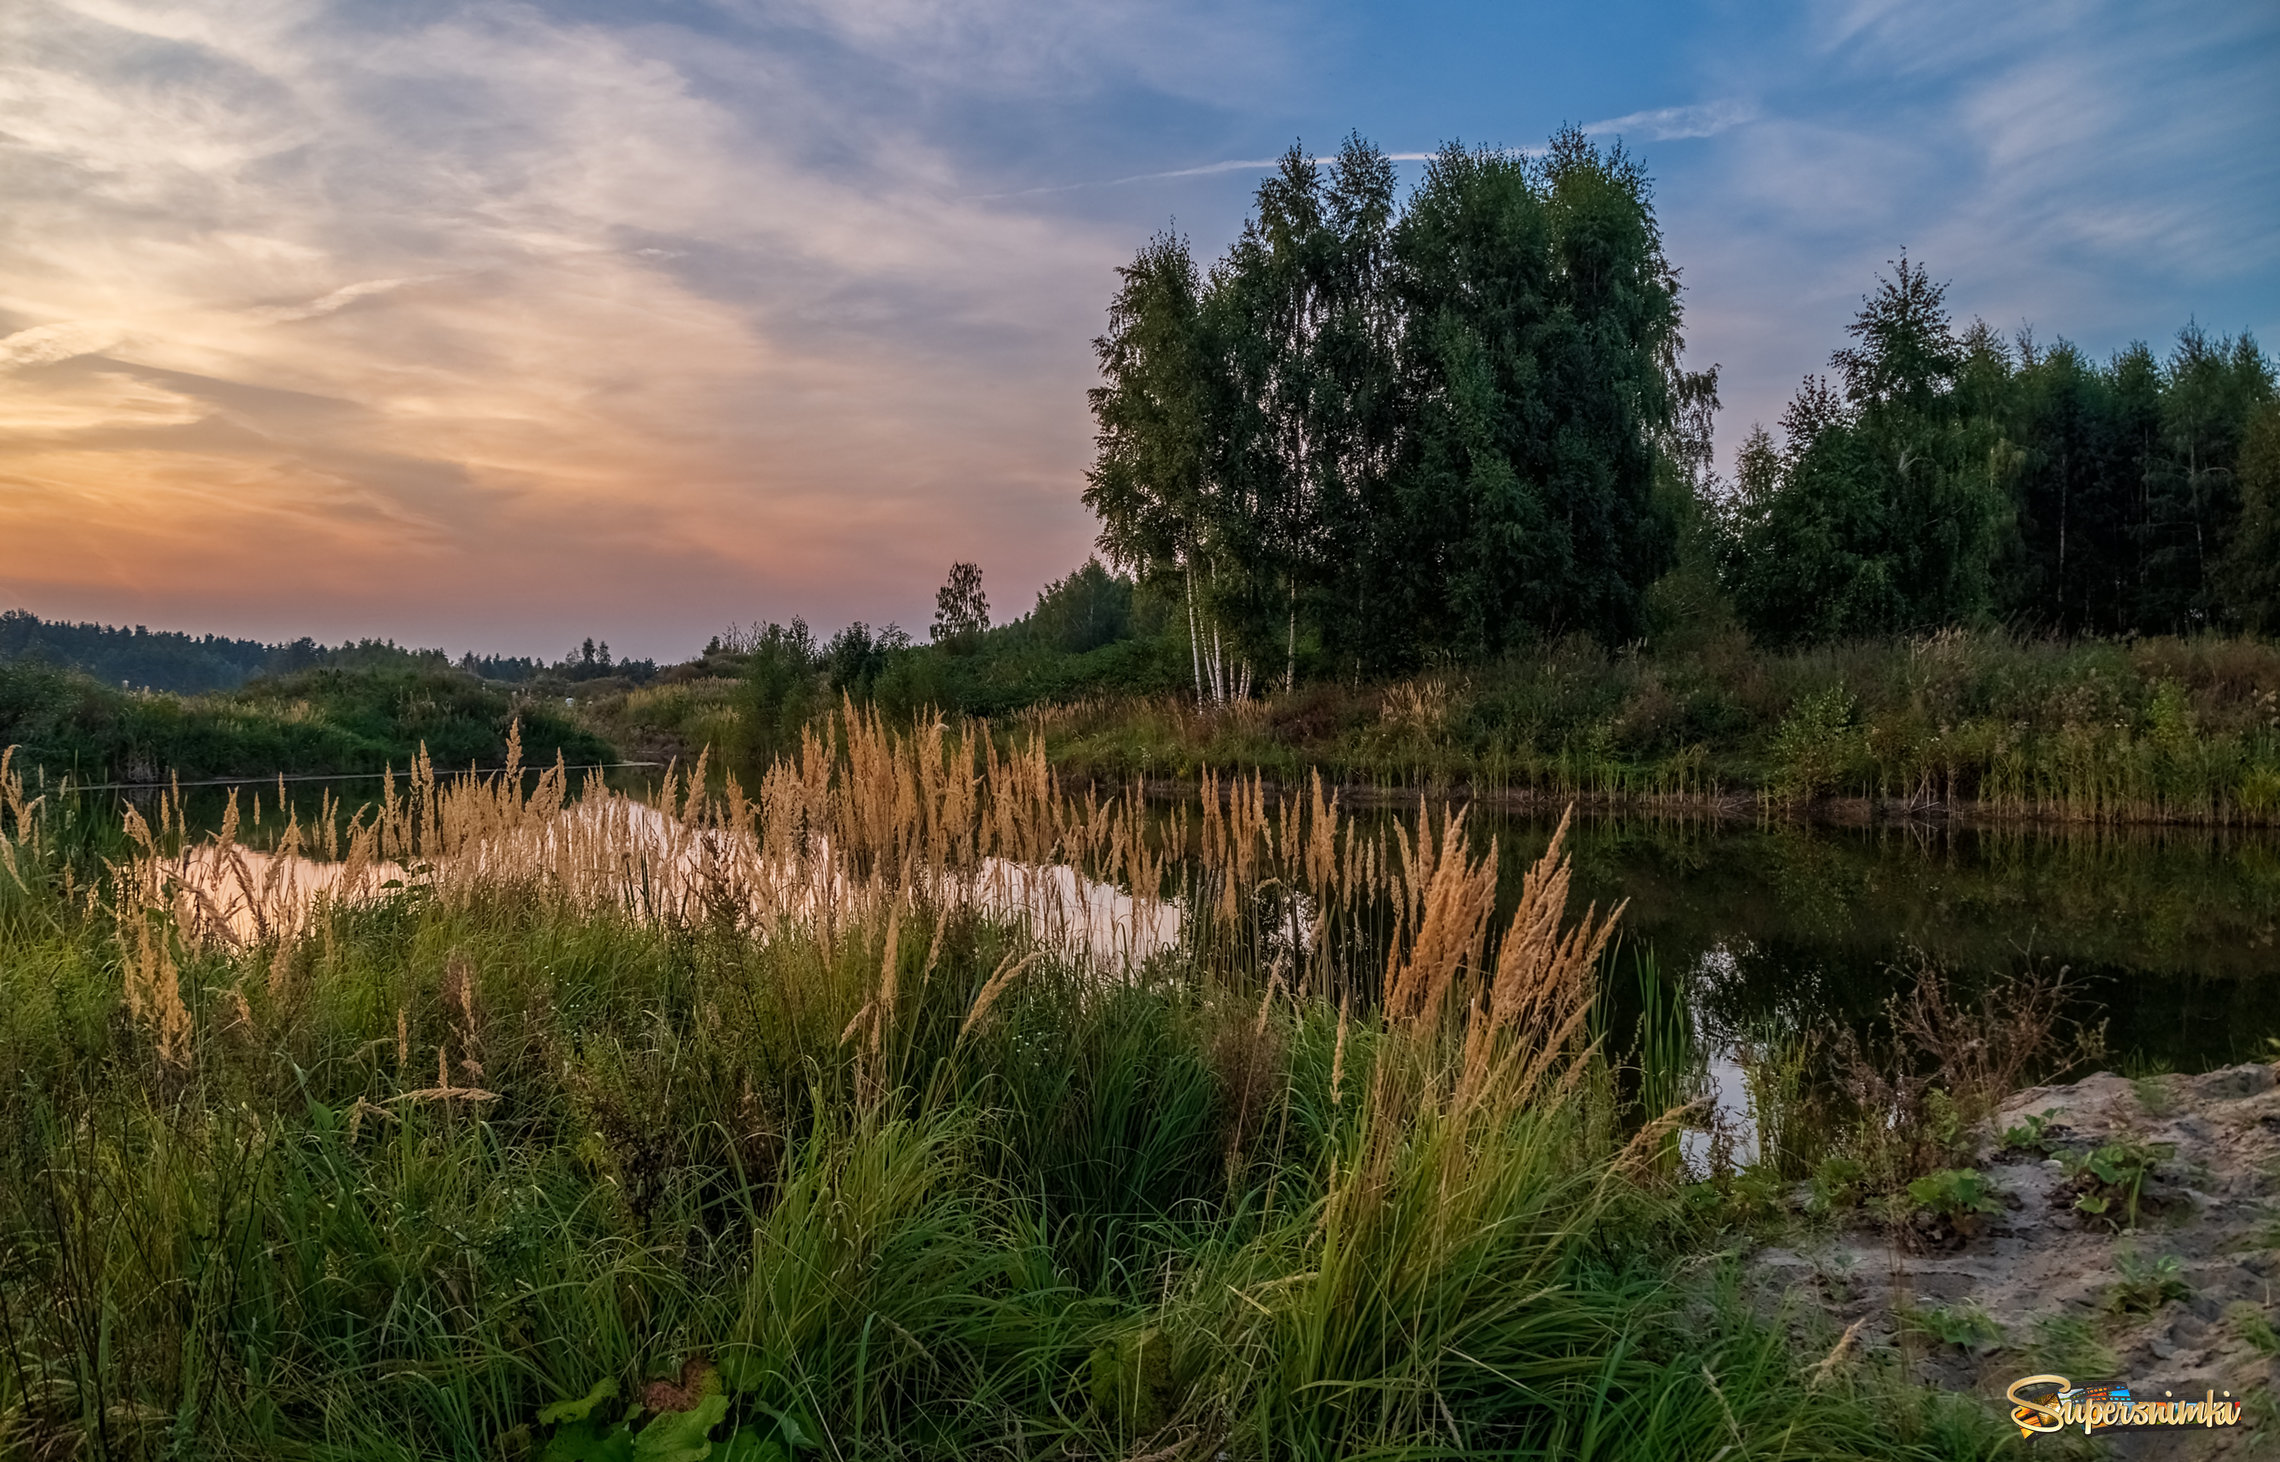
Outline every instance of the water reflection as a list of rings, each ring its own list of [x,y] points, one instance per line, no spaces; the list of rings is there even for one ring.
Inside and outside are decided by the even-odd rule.
[[[2280,839],[2267,832],[2162,829],[2142,832],[1744,826],[1603,819],[1580,821],[1571,834],[1579,898],[1628,901],[1624,936],[1688,989],[1707,1038],[1727,1048],[1742,1034],[1793,1034],[1833,1019],[1864,1026],[1927,958],[1964,982],[2064,966],[2075,989],[2070,1017],[2109,1021],[2108,1042],[2118,1056],[2196,1071],[2264,1054],[2266,1038],[2280,1035]],[[1521,872],[1550,838],[1551,820],[1494,817],[1476,825],[1499,836],[1506,887],[1515,897]]]

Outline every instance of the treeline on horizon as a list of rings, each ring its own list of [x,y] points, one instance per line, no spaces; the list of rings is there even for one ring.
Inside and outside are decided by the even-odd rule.
[[[553,679],[572,683],[615,676],[639,685],[654,677],[658,668],[652,659],[614,660],[607,644],[588,638],[559,660],[466,653],[455,660],[441,650],[398,646],[393,640],[368,638],[329,646],[307,636],[288,642],[270,642],[211,634],[46,619],[21,608],[0,611],[0,662],[29,662],[76,670],[108,686],[188,695],[233,690],[262,676],[283,677],[318,668],[401,671],[454,668],[488,681],[514,685]]]

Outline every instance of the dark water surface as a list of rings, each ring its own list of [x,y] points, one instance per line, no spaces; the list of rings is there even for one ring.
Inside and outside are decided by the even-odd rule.
[[[2105,1020],[2114,1064],[2133,1069],[2200,1070],[2270,1054],[2266,1039],[2280,1035],[2280,838],[2272,833],[2173,829],[1990,830],[1948,826],[1847,828],[1674,822],[1606,817],[1580,820],[1571,832],[1576,899],[1629,900],[1621,926],[1633,947],[1651,949],[1664,974],[1682,976],[1696,1012],[1716,1031],[1800,1031],[1830,1019],[1864,1024],[1927,958],[1967,984],[2034,968],[2067,968],[2076,1017]],[[1551,837],[1552,820],[1475,814],[1473,829],[1498,836],[1508,893]]]
[[[2106,1021],[2112,1064],[2124,1069],[2196,1071],[2272,1054],[2266,1041],[2280,1035],[2280,831],[2171,828],[1978,828],[1956,825],[1843,827],[1580,814],[1570,833],[1576,901],[1629,902],[1620,926],[1627,951],[1651,951],[1664,976],[1682,979],[1692,1009],[1714,1042],[1745,1032],[1801,1033],[1832,1020],[1863,1027],[1927,958],[1964,985],[2038,968],[2068,970],[2075,1018]],[[1557,818],[1499,813],[1478,805],[1467,816],[1475,846],[1496,837],[1507,909],[1516,900],[1522,875],[1547,845]],[[218,823],[224,794],[203,788],[193,802],[192,825]],[[378,792],[371,781],[330,788],[351,807]],[[317,789],[291,788],[306,820],[316,811]],[[648,778],[610,779],[634,791]],[[1362,818],[1414,817],[1385,810]]]

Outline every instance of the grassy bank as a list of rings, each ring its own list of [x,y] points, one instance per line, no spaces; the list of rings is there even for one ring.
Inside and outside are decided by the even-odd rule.
[[[2268,824],[2280,819],[2280,649],[2258,640],[2214,638],[2072,643],[1953,633],[1773,654],[1727,639],[1684,651],[1611,653],[1580,639],[1490,665],[1380,686],[1315,685],[1221,708],[1199,709],[1184,697],[1102,697],[1025,712],[1065,773],[1115,780],[1137,776],[1193,778],[1207,769],[1256,769],[1295,782],[1316,770],[1347,784],[1533,792],[1619,799],[1755,797],[1799,811],[1830,799],[1862,799],[2004,817]]]
[[[18,769],[55,780],[68,775],[80,783],[212,777],[374,772],[408,766],[423,747],[439,767],[499,766],[516,722],[532,760],[549,763],[557,752],[574,765],[612,760],[615,752],[604,740],[571,719],[559,702],[533,698],[444,666],[323,667],[256,679],[240,689],[189,696],[114,689],[77,672],[28,661],[0,662],[0,746],[15,746]]]
[[[49,812],[9,800],[0,896],[0,1448],[27,1456],[496,1457],[1982,1457],[2005,1444],[1986,1412],[1905,1385],[1894,1357],[1834,1348],[1808,1316],[1762,1317],[1720,1276],[1718,1211],[1675,1181],[1666,1131],[1631,1137],[1639,1082],[1589,1041],[1604,928],[1565,915],[1566,872],[1547,858],[1509,926],[1494,915],[1497,870],[1456,829],[1365,840],[1329,806],[1244,799],[1167,830],[1135,802],[1064,799],[1038,759],[990,757],[976,741],[892,740],[872,724],[771,774],[754,802],[665,796],[659,817],[597,792],[565,814],[563,784],[413,785],[352,837],[332,898],[296,901],[260,850],[186,849],[166,815],[103,848],[124,874],[53,838]],[[1169,836],[1200,850],[1176,940],[1072,941],[1071,904],[1007,903],[1006,864],[1071,866],[1132,897],[1129,932],[1153,927]],[[250,905],[266,911],[252,936],[225,934]]]

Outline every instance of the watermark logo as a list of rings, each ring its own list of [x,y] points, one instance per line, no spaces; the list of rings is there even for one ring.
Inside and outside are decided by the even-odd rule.
[[[2085,1435],[2104,1430],[2177,1426],[2214,1427],[2238,1425],[2244,1404],[2232,1398],[2232,1392],[2205,1391],[2201,1398],[2179,1397],[2164,1389],[2157,1398],[2149,1392],[2134,1393],[2128,1385],[2076,1387],[2066,1377],[2046,1374],[2025,1377],[2012,1383],[2005,1394],[2013,1408],[2009,1416],[2024,1437],[2079,1426]]]

